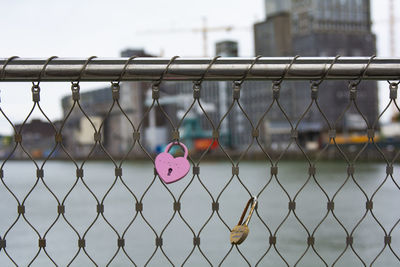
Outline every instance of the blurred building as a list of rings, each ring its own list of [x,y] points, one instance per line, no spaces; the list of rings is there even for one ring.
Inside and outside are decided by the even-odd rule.
[[[1,158],[5,158],[11,153],[13,146],[14,145],[12,136],[2,135],[0,135],[0,156]]]
[[[144,135],[144,127],[146,127],[148,122],[148,118],[143,118],[147,108],[145,105],[146,94],[151,86],[151,82],[141,81],[137,81],[133,82],[122,82],[120,90],[120,106],[136,129],[142,120],[144,120],[142,128],[140,130],[142,138]],[[110,152],[119,156],[124,155],[130,150],[133,140],[133,129],[126,117],[120,110],[114,108],[114,114],[116,114],[116,118],[110,123],[110,131],[112,132],[108,147]],[[126,57],[126,58],[134,56],[141,57],[153,57],[153,55],[147,53],[142,49],[126,49],[121,52],[121,57]],[[136,152],[132,150],[132,155]],[[143,141],[144,137],[140,140]]]
[[[46,157],[52,152],[56,144],[55,141],[55,137],[56,131],[52,124],[46,121],[42,121],[38,119],[32,119],[31,121],[24,124],[19,124],[15,125],[16,132],[21,132],[22,138],[22,144],[24,148],[29,154],[35,158]],[[21,149],[17,149],[13,154],[14,157],[19,158],[28,158],[28,155]],[[60,123],[56,122],[55,127]]]
[[[237,57],[238,55],[238,44],[236,41],[228,40],[224,40],[226,41],[221,41],[216,43],[216,54],[217,56],[226,57]]]
[[[370,56],[376,52],[375,36],[371,31],[371,23],[370,0],[292,0],[291,5],[291,29],[293,48],[293,52],[306,56],[330,56],[338,54],[342,56]]]
[[[270,56],[319,56],[323,57],[340,55],[345,56],[370,56],[376,53],[375,36],[371,31],[370,0],[265,0],[266,16],[265,20],[254,25],[255,51],[257,55]],[[319,95],[319,102],[329,121],[334,122],[349,102],[349,92],[347,83],[336,81],[326,81],[320,86]],[[310,88],[309,83],[301,82],[284,82],[280,99],[283,106],[287,108],[288,115],[293,120],[298,119],[299,115],[303,113],[310,100]],[[358,86],[357,101],[359,107],[369,122],[373,123],[378,114],[378,106],[377,83],[373,81],[364,81]],[[320,131],[328,127],[318,110],[312,110],[302,121],[300,135],[306,139],[317,139]],[[356,131],[366,128],[366,123],[354,108],[348,111],[336,127],[340,131]]]
[[[170,117],[175,126],[180,122],[181,118],[186,115],[180,126],[180,138],[189,149],[200,150],[206,149],[212,142],[212,130],[217,128],[219,120],[223,117],[232,101],[231,90],[231,82],[221,81],[204,81],[202,84],[200,101],[203,109],[207,113],[208,118],[204,115],[203,111],[197,104],[185,115],[186,112],[190,107],[193,101],[193,82],[177,81],[170,81],[160,84],[160,97],[159,102],[165,111]],[[149,115],[148,123],[144,125],[146,129],[145,134],[145,139],[150,150],[154,151],[158,151],[166,144],[172,140],[172,128],[170,123],[161,110],[153,108]],[[236,136],[239,134],[235,125],[235,119],[237,116],[233,115],[226,118],[219,126],[219,142],[229,149],[235,147]],[[216,43],[216,47],[217,55],[225,57],[234,57],[238,56],[238,42],[230,40],[227,40]],[[150,106],[152,102],[151,93],[149,90],[145,100],[146,106]]]
[[[138,57],[153,57],[153,55],[149,54],[143,49],[135,49],[129,48],[124,50],[120,52],[121,57],[125,57],[127,58],[135,56]]]
[[[105,118],[112,103],[112,99],[111,88],[103,88],[87,92],[80,93],[79,105],[85,112],[85,114],[81,111],[78,105],[75,105],[71,95],[63,97],[61,102],[64,116],[66,119],[64,127],[62,129],[64,145],[69,153],[70,153],[75,157],[84,157],[88,155],[92,148],[95,142],[94,139],[95,127],[98,131],[103,120],[105,120],[100,132],[102,136],[102,144],[106,146],[108,145],[111,133],[109,130],[109,121],[114,118],[111,114],[109,118]]]
[[[360,56],[371,55],[376,51],[375,42],[375,37],[371,31],[371,23],[370,0],[265,0],[266,16],[265,20],[254,25],[255,43],[255,53],[267,56],[290,56],[297,53],[303,56],[334,56],[338,54],[345,56]]]
[[[289,12],[290,10],[291,4],[291,0],[273,0],[275,1],[268,0],[264,0],[265,7],[265,11],[266,17],[275,16],[276,14],[285,13]]]
[[[181,128],[181,136],[189,149],[205,150],[212,141],[212,133],[213,127],[219,131],[219,137],[218,142],[222,144],[226,149],[237,148],[239,138],[243,135],[241,125],[238,121],[241,117],[237,112],[236,108],[230,112],[231,115],[227,117],[218,125],[219,120],[228,112],[229,105],[232,103],[232,83],[225,81],[203,81],[201,91],[201,96],[200,101],[202,106],[207,114],[208,119],[198,105],[195,105],[193,109],[187,114]],[[193,82],[169,82],[162,84],[162,89],[172,95],[174,100],[170,103],[176,107],[176,121],[178,122],[193,101]],[[238,42],[230,40],[225,40],[216,43],[216,55],[224,57],[238,57]]]
[[[254,24],[255,52],[256,55],[269,56],[287,56],[292,55],[292,46],[291,23],[291,19],[290,6],[291,0],[265,0],[266,18],[264,21]]]
[[[138,125],[142,122],[142,126],[140,130],[142,137],[144,136],[144,131],[148,124],[148,118],[143,118],[147,108],[145,104],[146,95],[150,86],[149,82],[140,81],[136,82],[122,82],[120,85],[120,91],[119,106],[116,103],[111,110],[113,102],[111,83],[108,87],[81,93],[79,104],[85,112],[85,114],[81,111],[77,105],[70,111],[73,106],[74,102],[70,94],[62,99],[62,105],[64,117],[68,116],[63,132],[63,137],[66,148],[73,156],[80,157],[86,157],[92,149],[95,142],[94,137],[95,129],[100,131],[102,144],[111,155],[117,157],[122,157],[131,150],[133,139],[134,128],[132,126],[137,130]],[[143,57],[151,57],[143,49],[127,49],[121,52],[121,56],[127,58],[132,56]],[[106,154],[98,147],[90,153],[94,157],[106,157]],[[135,151],[132,151],[130,155],[134,155]],[[121,113],[120,106],[123,111]]]

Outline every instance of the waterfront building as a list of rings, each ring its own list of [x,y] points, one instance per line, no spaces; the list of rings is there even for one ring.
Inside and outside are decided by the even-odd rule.
[[[266,16],[265,20],[254,25],[255,47],[255,53],[265,56],[291,56],[297,55],[304,56],[370,56],[376,53],[375,36],[371,31],[370,0],[265,0]],[[344,82],[326,81],[319,88],[319,102],[329,121],[334,122],[349,102],[349,91],[348,84]],[[297,121],[310,102],[310,84],[305,82],[284,82],[280,99],[291,120]],[[377,117],[378,111],[377,83],[373,81],[364,81],[358,86],[357,99],[358,106],[369,122],[373,123]],[[317,109],[312,108],[299,126],[299,138],[306,140],[317,140],[320,136],[320,132],[326,130],[328,126]],[[347,132],[364,130],[367,126],[362,117],[353,106],[338,123],[335,128],[339,131]],[[278,121],[273,119],[272,124],[282,124],[286,120]],[[258,108],[253,106],[256,110],[266,108],[264,103]],[[270,94],[264,93],[266,99]]]
[[[111,89],[106,87],[99,89],[81,93],[79,103],[82,108],[91,121],[88,120],[78,107],[77,104],[70,114],[70,111],[73,106],[73,101],[71,95],[68,95],[62,98],[61,103],[63,111],[63,117],[68,117],[63,128],[63,141],[66,148],[72,155],[79,158],[87,156],[95,143],[94,136],[95,131],[91,123],[92,122],[97,131],[100,129],[101,123],[105,118],[109,108],[112,104]],[[112,134],[109,130],[108,118],[102,127],[100,133],[102,137],[102,144],[107,147],[109,139]],[[93,156],[100,156],[101,153],[96,150]]]
[[[55,145],[55,139],[54,139],[56,132],[55,127],[59,126],[59,121],[55,122],[54,127],[51,123],[37,119],[32,119],[32,120],[23,124],[16,124],[15,127],[17,133],[21,133],[22,144],[25,150],[24,152],[19,146],[13,154],[14,158],[27,158],[29,157],[26,152],[35,158],[46,157],[51,154]],[[58,155],[57,151],[54,151],[52,155]]]
[[[111,84],[107,87],[80,93],[80,105],[90,120],[76,107],[73,110],[69,116],[63,129],[65,146],[75,157],[84,157],[89,154],[94,144],[94,130],[92,122],[101,135],[101,143],[110,155],[117,157],[122,157],[130,151],[129,156],[134,156],[143,152],[137,147],[131,151],[134,130],[131,124],[132,123],[137,131],[138,124],[142,124],[140,130],[142,145],[147,146],[151,141],[146,136],[149,123],[149,117],[144,117],[145,111],[149,107],[145,105],[145,100],[151,87],[151,83],[143,81],[133,82],[122,82],[120,85],[120,92],[119,103],[123,113],[116,104],[110,112],[113,101]],[[143,57],[151,57],[143,49],[127,49],[121,52],[121,57],[128,58],[132,56]],[[68,114],[73,104],[71,94],[62,98],[62,105],[64,117]],[[94,157],[107,157],[106,153],[98,145],[91,155]],[[165,123],[163,118],[158,118],[155,122],[157,126],[164,125]],[[159,133],[154,139],[159,139]],[[155,114],[162,114],[158,110]],[[168,140],[165,136],[162,140]]]

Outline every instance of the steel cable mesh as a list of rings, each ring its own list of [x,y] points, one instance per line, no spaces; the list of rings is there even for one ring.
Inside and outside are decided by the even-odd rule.
[[[38,246],[33,256],[27,261],[26,265],[34,265],[40,256],[45,256],[48,265],[74,265],[82,256],[95,266],[113,266],[122,256],[127,264],[137,266],[154,264],[156,257],[161,258],[164,265],[189,265],[192,258],[196,256],[201,264],[213,266],[232,265],[232,260],[239,266],[268,266],[269,257],[278,257],[281,265],[295,266],[307,263],[306,259],[314,257],[316,266],[338,266],[347,253],[360,265],[372,266],[388,252],[400,262],[400,251],[392,245],[392,237],[398,226],[400,218],[392,225],[385,227],[373,208],[374,199],[384,185],[391,181],[400,192],[400,187],[394,174],[394,164],[398,162],[400,150],[390,158],[376,143],[375,133],[382,115],[393,106],[400,112],[396,99],[398,84],[389,83],[390,100],[374,122],[370,122],[359,107],[357,95],[362,76],[358,81],[350,81],[348,88],[348,102],[338,118],[334,121],[329,120],[319,102],[318,93],[323,79],[310,85],[310,100],[296,120],[291,118],[281,100],[281,84],[285,83],[285,73],[281,79],[272,83],[270,96],[261,115],[257,118],[246,112],[246,107],[241,102],[241,96],[252,87],[246,88],[246,76],[256,62],[257,57],[241,80],[232,82],[232,98],[225,114],[215,123],[203,104],[201,95],[204,76],[192,84],[193,99],[181,117],[175,118],[162,106],[163,84],[169,85],[162,79],[168,67],[158,81],[153,82],[151,89],[151,103],[136,126],[120,102],[120,81],[111,81],[110,90],[111,103],[99,126],[95,123],[82,105],[79,78],[71,84],[71,107],[59,125],[51,121],[40,105],[40,80],[31,87],[33,106],[19,127],[7,117],[7,112],[0,109],[2,116],[14,130],[14,147],[2,161],[0,170],[2,186],[15,201],[17,213],[6,215],[15,217],[0,235],[0,253],[8,259],[4,266],[20,266],[24,264],[16,254],[9,236],[17,224],[24,223],[38,240]],[[205,122],[212,131],[212,141],[216,142],[229,172],[222,180],[222,187],[216,192],[207,186],[209,177],[202,174],[202,166],[207,159],[213,142],[199,155],[189,154],[192,172],[188,174],[182,186],[177,189],[163,183],[154,169],[152,176],[144,179],[142,193],[132,186],[131,179],[143,179],[134,175],[134,171],[126,175],[127,166],[135,149],[145,156],[147,162],[154,166],[154,154],[148,151],[142,139],[145,122],[151,112],[157,111],[170,127],[172,140],[179,141],[183,122],[194,108],[200,110]],[[260,255],[249,254],[250,240],[239,246],[229,244],[229,233],[235,222],[223,212],[228,208],[240,215],[242,207],[237,207],[223,201],[231,188],[239,189],[236,194],[239,199],[248,199],[255,194],[260,200],[251,222],[260,225],[263,232],[252,231],[250,235],[262,239],[262,246],[255,249]],[[53,127],[55,141],[49,153],[43,160],[31,155],[24,145],[23,130],[34,111],[38,111]],[[93,143],[85,157],[77,159],[64,144],[64,133],[73,112],[80,112],[93,130]],[[337,128],[344,116],[351,108],[363,118],[368,139],[357,152],[351,154],[337,142]],[[263,122],[269,117],[273,109],[277,110],[290,127],[290,135],[285,149],[277,153],[271,153],[260,138]],[[115,157],[104,144],[103,129],[107,120],[115,113],[120,114],[129,126],[131,144],[122,157]],[[18,196],[10,186],[6,169],[18,149],[33,163],[35,170],[33,184],[24,196]],[[328,142],[315,154],[308,152],[299,140],[299,129],[310,112],[317,112],[322,118],[328,132]],[[48,183],[45,169],[55,157],[55,151],[61,151],[74,167],[74,181],[65,194],[59,195]],[[230,117],[239,115],[250,125],[249,142],[239,153],[234,153],[220,141],[222,123]],[[371,193],[364,188],[357,174],[357,165],[369,146],[373,147],[374,151],[386,165],[386,173],[382,173],[379,184]],[[332,147],[345,163],[346,174],[342,182],[330,193],[318,177],[319,164]],[[32,222],[27,209],[32,193],[38,190],[38,186],[44,186],[45,191],[51,198],[55,217],[46,229]],[[75,239],[72,256],[62,264],[49,250],[48,236],[52,235],[52,229],[62,222],[67,225]],[[346,186],[354,186],[365,204],[360,217],[352,217],[353,224],[348,226],[338,214],[336,205]],[[381,233],[382,250],[366,259],[357,246],[357,232],[367,219],[371,218]],[[297,149],[308,171],[300,175],[304,181],[293,193],[286,186],[280,173],[285,171],[282,162],[292,149]],[[333,220],[344,237],[341,241],[343,249],[328,260],[318,246],[318,232],[329,219]],[[95,191],[94,184],[88,184],[88,165],[100,152],[107,163],[114,169],[105,192],[101,194]],[[307,224],[299,211],[304,189],[313,183],[323,198],[314,201],[327,207],[323,214],[316,214],[317,221],[316,225]],[[75,225],[68,213],[69,203],[80,186],[94,205],[95,215],[82,214],[89,222],[87,227]],[[264,182],[255,189],[248,184],[252,178],[241,174],[241,165],[249,156],[251,149],[260,151],[265,162]],[[196,228],[184,211],[185,201],[196,184],[208,198],[209,211],[207,215],[196,219]],[[121,230],[111,221],[116,219],[108,212],[118,207],[112,206],[108,207],[107,202],[117,186],[124,188],[130,199],[129,209],[124,212],[128,222]],[[279,189],[288,206],[276,225],[271,224],[272,219],[263,208],[263,197],[267,197],[267,191],[273,188],[273,183]],[[98,225],[104,225],[101,231],[110,231],[115,239],[106,241],[113,248],[107,260],[100,260],[95,251],[91,250],[88,237]],[[146,252],[145,260],[139,262],[135,256],[140,247],[136,246],[133,250],[128,246],[135,241],[130,235],[141,222],[153,238],[152,250]],[[176,257],[168,246],[171,239],[165,237],[176,222],[191,236],[191,240],[185,240],[184,247],[189,247],[181,257]],[[296,225],[304,239],[301,253],[291,253],[281,247],[288,223]],[[212,254],[202,240],[208,239],[207,230],[215,223],[223,232],[225,245]],[[155,187],[166,195],[164,203],[160,203],[160,210],[146,205]],[[164,216],[162,204],[169,206],[169,213],[156,221],[147,211],[152,208]],[[172,239],[179,239],[179,233],[175,233]],[[295,58],[285,72],[295,63]],[[82,69],[89,63],[90,58]]]

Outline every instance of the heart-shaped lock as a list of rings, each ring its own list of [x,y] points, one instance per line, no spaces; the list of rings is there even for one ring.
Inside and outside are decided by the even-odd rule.
[[[166,146],[165,151],[156,156],[155,163],[155,167],[158,174],[165,183],[169,184],[177,181],[181,179],[186,176],[189,171],[190,167],[190,163],[187,159],[188,153],[187,147],[183,143],[179,142],[171,142]],[[184,151],[184,157],[177,157],[175,158],[170,154],[168,152],[173,145],[178,145],[182,147]]]

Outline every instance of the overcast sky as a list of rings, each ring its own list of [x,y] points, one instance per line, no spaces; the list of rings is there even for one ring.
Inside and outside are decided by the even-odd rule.
[[[4,58],[16,55],[23,57],[49,57],[55,55],[62,57],[88,57],[94,55],[101,57],[118,57],[121,50],[128,48],[142,48],[154,55],[190,57],[203,55],[203,45],[201,33],[191,31],[202,26],[203,18],[207,18],[207,23],[209,27],[226,26],[233,26],[234,30],[229,32],[221,31],[210,32],[208,36],[208,56],[214,55],[214,43],[221,40],[229,39],[239,41],[239,56],[254,56],[254,48],[252,24],[265,18],[263,0],[246,1],[242,0],[167,0],[125,1],[120,0],[94,1],[70,0],[66,1],[46,0],[31,1],[27,0],[12,1],[0,0],[1,15],[0,20],[1,29],[0,48],[0,57]],[[2,108],[14,122],[20,122],[27,115],[32,104],[29,83],[0,83]],[[378,56],[389,56],[389,13],[388,0],[372,0],[372,9],[373,29],[377,36]],[[42,91],[41,104],[52,120],[61,118],[60,98],[70,92],[69,83],[41,83]],[[400,1],[395,0],[397,20],[396,30],[397,44],[396,56],[400,55],[399,13]],[[10,128],[0,116],[0,133],[10,133]],[[83,91],[99,87],[105,84],[94,83],[88,84],[82,83]],[[33,115],[39,117],[38,112]]]

